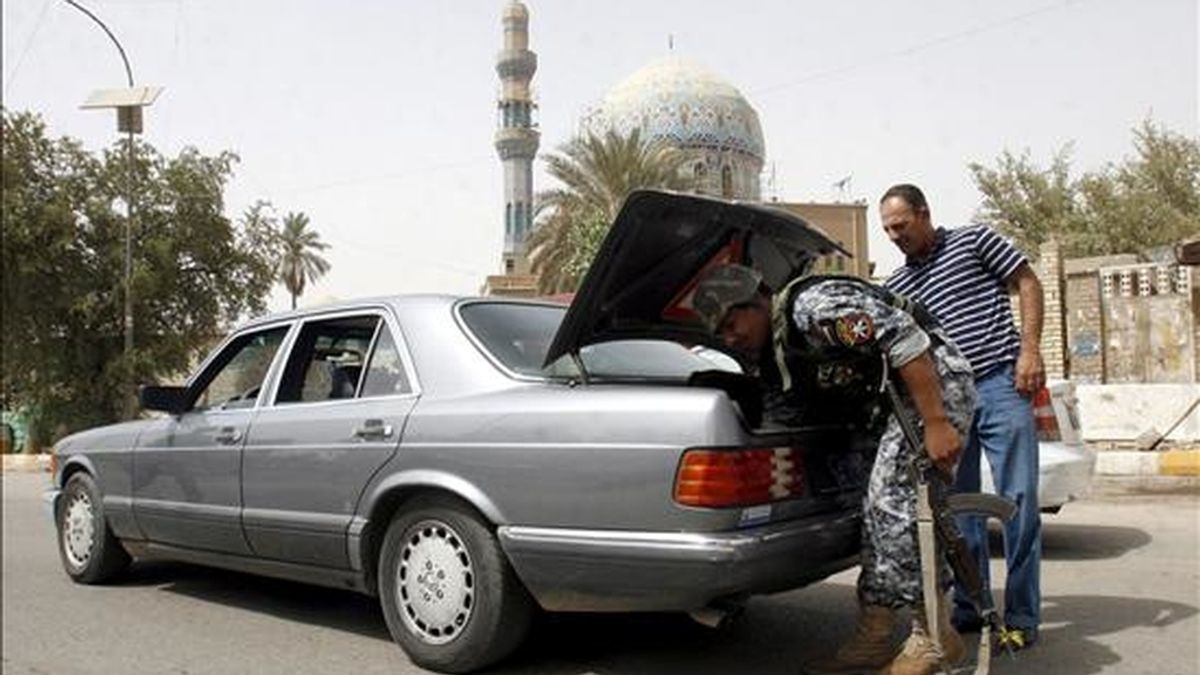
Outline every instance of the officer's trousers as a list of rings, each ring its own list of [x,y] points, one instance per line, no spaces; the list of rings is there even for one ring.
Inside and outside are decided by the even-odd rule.
[[[893,415],[880,441],[864,499],[861,565],[858,587],[859,596],[863,604],[893,608],[916,607],[922,604],[921,575],[916,522],[916,488],[912,469],[915,450],[906,442],[898,422]],[[939,353],[945,347],[937,347],[934,360],[941,380],[944,406],[947,415],[966,443],[976,405],[973,375],[963,359]],[[905,397],[910,419],[918,419],[910,401]]]

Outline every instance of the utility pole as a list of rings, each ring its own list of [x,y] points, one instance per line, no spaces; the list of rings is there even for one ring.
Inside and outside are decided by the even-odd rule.
[[[127,368],[125,394],[125,418],[132,418],[136,412],[135,387],[132,368],[132,355],[134,343],[134,326],[132,280],[132,236],[136,214],[134,199],[135,193],[136,156],[135,135],[143,131],[143,119],[142,108],[151,104],[161,92],[161,87],[135,87],[132,70],[124,49],[111,30],[93,13],[75,0],[63,0],[98,24],[116,47],[122,60],[127,78],[128,90],[99,90],[92,93],[81,107],[85,109],[104,108],[116,108],[118,116],[118,132],[127,132],[127,160],[126,201],[127,213],[124,235],[123,288],[123,314],[124,354]]]

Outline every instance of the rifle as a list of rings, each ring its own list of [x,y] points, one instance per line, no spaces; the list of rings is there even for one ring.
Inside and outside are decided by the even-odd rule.
[[[944,601],[938,577],[937,543],[941,546],[957,580],[966,592],[983,622],[977,658],[976,675],[987,675],[990,669],[990,633],[994,630],[1003,646],[1011,653],[1011,642],[994,604],[990,589],[983,586],[977,563],[955,521],[955,515],[981,515],[1007,522],[1015,514],[1015,505],[1009,500],[990,494],[952,494],[945,475],[929,458],[920,435],[891,378],[886,377],[884,386],[896,418],[906,440],[914,450],[913,475],[918,497],[917,510],[918,537],[926,618],[931,638],[940,646],[939,603]]]

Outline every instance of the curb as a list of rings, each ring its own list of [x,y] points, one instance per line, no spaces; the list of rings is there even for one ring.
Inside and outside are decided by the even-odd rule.
[[[1094,479],[1089,497],[1106,496],[1151,495],[1167,494],[1200,496],[1200,477],[1188,476],[1165,476],[1161,475],[1141,476],[1097,475]]]
[[[1200,451],[1168,451],[1161,454],[1159,467],[1161,474],[1173,476],[1200,476]]]
[[[3,472],[49,472],[51,455],[44,453],[40,454],[7,454],[1,455]]]
[[[1151,476],[1200,477],[1200,450],[1133,451],[1113,450],[1101,450],[1096,453],[1095,476],[1117,476],[1140,477]]]

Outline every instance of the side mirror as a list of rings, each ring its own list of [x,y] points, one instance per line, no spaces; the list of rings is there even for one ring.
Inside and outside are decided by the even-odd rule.
[[[142,408],[149,410],[155,410],[167,412],[171,414],[178,414],[182,412],[186,401],[186,387],[176,386],[145,385],[139,389],[139,401]]]

